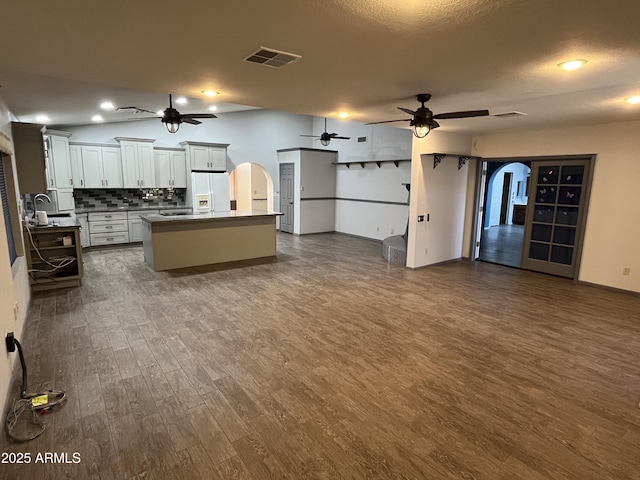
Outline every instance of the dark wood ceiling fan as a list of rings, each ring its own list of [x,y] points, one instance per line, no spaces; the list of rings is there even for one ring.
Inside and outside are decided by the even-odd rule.
[[[330,145],[329,144],[332,139],[343,139],[347,140],[351,137],[340,136],[336,133],[328,133],[327,126],[327,119],[326,116],[324,120],[325,124],[324,132],[320,136],[314,135],[299,135],[305,137],[312,137],[320,140],[321,144],[324,146]]]
[[[418,102],[422,105],[414,111],[403,107],[396,107],[400,110],[412,116],[411,117],[402,119],[367,123],[367,125],[390,123],[404,121],[409,121],[416,137],[421,138],[427,135],[429,131],[441,126],[436,120],[441,119],[449,119],[466,118],[484,116],[489,116],[489,110],[476,110],[452,112],[439,114],[435,114],[424,104],[431,98],[431,94],[423,93],[416,96]]]

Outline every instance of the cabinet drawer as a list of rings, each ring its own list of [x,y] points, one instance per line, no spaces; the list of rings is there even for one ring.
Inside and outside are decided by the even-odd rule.
[[[92,233],[90,236],[91,240],[91,246],[95,246],[115,244],[129,243],[129,237],[128,232],[117,232],[113,233],[100,233],[96,234]]]
[[[128,222],[125,218],[125,220],[120,220],[108,222],[99,222],[89,221],[89,229],[91,234],[101,233],[118,232],[123,232],[128,231]]]
[[[148,209],[150,210],[136,211],[129,211],[128,214],[128,218],[129,220],[133,219],[137,219],[141,216],[144,216],[152,214],[157,214],[159,210],[152,209]]]
[[[101,222],[115,220],[127,220],[127,212],[106,212],[102,213],[88,213],[88,220],[91,222],[97,222],[95,221]]]

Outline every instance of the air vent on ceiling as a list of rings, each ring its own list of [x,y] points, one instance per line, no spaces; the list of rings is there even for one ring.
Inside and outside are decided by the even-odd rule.
[[[492,115],[498,117],[504,118],[522,116],[526,116],[527,114],[522,112],[516,111],[512,111],[510,112],[506,112]]]
[[[297,61],[302,56],[291,53],[284,52],[264,47],[260,47],[259,50],[245,58],[244,61],[268,66],[276,68],[279,68]]]
[[[365,143],[367,141],[367,137],[365,136],[361,137],[358,137],[357,140],[358,143]]]

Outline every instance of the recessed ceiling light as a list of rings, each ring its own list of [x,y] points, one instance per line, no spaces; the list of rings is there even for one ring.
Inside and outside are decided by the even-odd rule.
[[[211,98],[216,96],[220,93],[212,90],[202,90],[201,94],[202,93],[206,96]]]
[[[179,97],[174,101],[178,104],[183,105],[187,104],[187,99],[184,97]]]
[[[37,116],[36,117],[36,121],[40,123],[44,123],[48,122],[49,118],[45,114],[41,114]]]
[[[213,105],[207,108],[209,109],[207,110],[212,111],[217,111],[217,106]]]
[[[350,113],[345,111],[344,111],[337,113],[338,117],[345,119],[343,118],[348,118],[350,115]]]
[[[164,115],[164,111],[162,110],[158,110],[156,113],[157,115],[162,116]]]
[[[569,61],[563,62],[557,65],[558,67],[568,71],[571,71],[576,70],[580,68],[588,62],[587,60],[581,59],[575,59]]]
[[[626,99],[624,100],[628,103],[633,104],[640,104],[640,95],[636,96],[633,96]]]
[[[104,121],[103,117],[100,115],[95,115],[90,119],[94,122],[100,122]]]
[[[100,108],[101,108],[104,110],[114,110],[115,108],[114,104],[110,101],[105,101],[100,104]]]

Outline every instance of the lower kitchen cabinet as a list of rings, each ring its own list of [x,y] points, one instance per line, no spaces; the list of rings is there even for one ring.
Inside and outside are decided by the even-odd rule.
[[[115,244],[129,243],[129,234],[128,227],[127,212],[115,212],[111,213],[89,213],[88,218],[90,237],[90,242],[91,246],[97,246]]]
[[[158,210],[145,210],[141,211],[128,211],[128,223],[129,243],[142,242],[142,221],[139,217],[143,215],[154,214],[158,213]]]
[[[87,214],[78,214],[76,218],[80,225],[80,237],[81,247],[85,248],[90,246],[90,237],[88,225]]]

